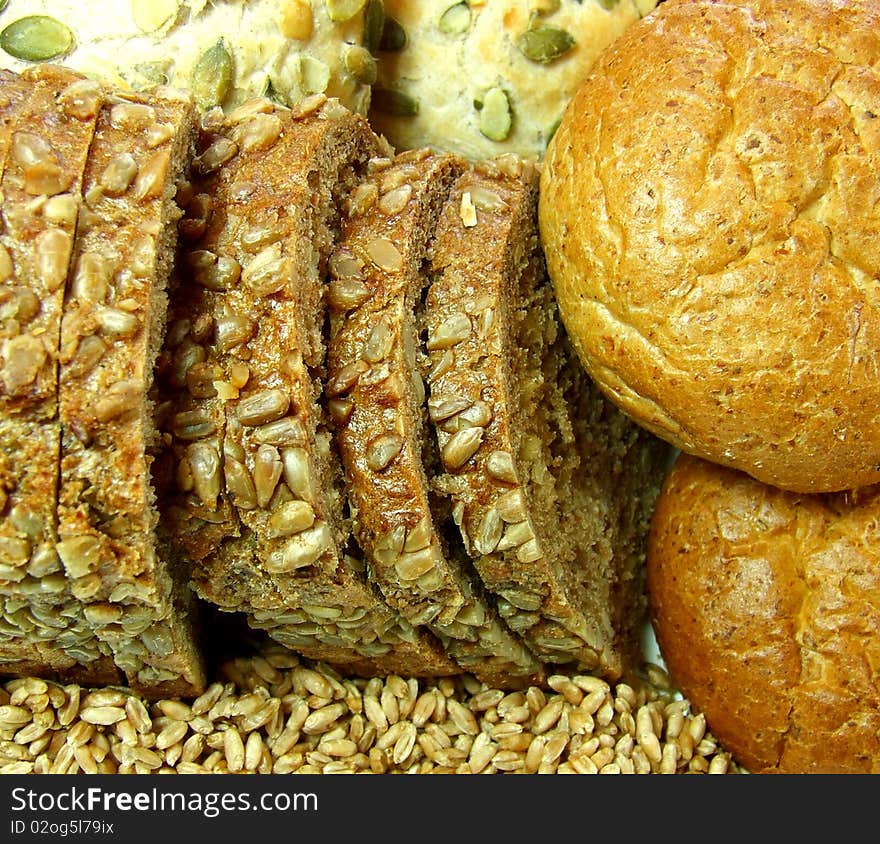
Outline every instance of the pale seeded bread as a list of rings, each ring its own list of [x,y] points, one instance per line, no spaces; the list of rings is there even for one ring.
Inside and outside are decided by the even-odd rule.
[[[460,666],[491,685],[502,688],[536,682],[543,674],[540,663],[505,625],[482,590],[452,524],[448,506],[432,498],[428,475],[435,465],[433,443],[427,424],[424,388],[419,371],[419,326],[416,318],[426,280],[422,270],[437,218],[463,163],[450,156],[436,156],[426,149],[406,152],[382,164],[375,162],[372,171],[352,195],[351,210],[331,260],[331,337],[328,349],[327,394],[354,510],[354,532],[367,557],[370,572],[391,607],[412,622],[431,629]]]
[[[324,371],[324,275],[341,197],[357,183],[357,173],[381,148],[365,119],[319,95],[290,111],[263,99],[244,104],[225,117],[218,112],[209,115],[200,152],[194,163],[193,198],[184,224],[187,240],[167,347],[167,403],[162,415],[175,465],[168,471],[175,484],[164,507],[175,535],[194,559],[192,578],[198,594],[223,609],[245,612],[250,623],[307,656],[373,673],[450,674],[457,670],[432,636],[413,627],[388,608],[367,578],[358,550],[352,546],[339,464],[319,401]]]
[[[78,223],[71,277],[65,297],[59,354],[58,399],[62,434],[58,513],[58,551],[73,592],[100,639],[107,643],[130,685],[149,694],[198,694],[205,684],[204,666],[199,649],[192,596],[174,561],[166,557],[156,534],[157,512],[149,473],[156,437],[148,395],[166,318],[166,285],[174,253],[177,223],[182,213],[175,200],[177,185],[192,154],[196,107],[189,96],[169,89],[157,92],[148,100],[132,95],[109,94],[100,110],[83,180],[83,201]]]
[[[2,118],[0,122],[0,169],[2,173],[3,227],[0,236],[2,335],[0,350],[0,532],[0,674],[16,673],[26,667],[30,673],[72,679],[118,682],[122,676],[109,655],[109,648],[96,637],[79,601],[73,597],[57,554],[57,512],[61,432],[58,416],[57,359],[64,291],[69,267],[84,169],[102,96],[98,86],[67,70],[37,66],[19,77],[5,71],[0,79]]]
[[[434,480],[437,488],[450,497],[464,540],[486,587],[498,596],[503,616],[545,662],[618,678],[636,666],[638,636],[644,612],[644,546],[650,509],[659,486],[665,449],[603,400],[584,374],[561,326],[537,239],[537,168],[508,155],[463,174],[454,188],[436,230],[425,316],[430,366],[428,377],[429,404],[445,472]]]
[[[0,26],[8,35],[0,38],[0,67],[22,70],[34,56],[27,49],[37,39],[12,38],[18,18],[42,15],[52,20],[40,42],[44,60],[51,59],[108,82],[118,89],[148,90],[164,84],[193,91],[201,108],[219,105],[229,109],[254,96],[270,95],[280,103],[291,104],[308,95],[319,92],[336,98],[355,111],[366,114],[376,64],[371,52],[382,30],[382,0],[204,0],[102,0],[100,7],[85,7],[73,0],[29,0],[27,4],[15,3],[5,10]]]
[[[370,116],[374,125],[399,151],[424,145],[456,153],[475,161],[505,153],[541,158],[568,101],[605,47],[614,41],[626,28],[656,6],[656,0],[502,0],[467,2],[448,0],[385,0],[386,24],[377,57],[377,79],[372,91]]]

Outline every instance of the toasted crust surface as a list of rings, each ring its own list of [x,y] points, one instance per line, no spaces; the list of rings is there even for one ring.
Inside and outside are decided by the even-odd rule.
[[[880,388],[876,375],[880,322],[876,279],[880,262],[877,240],[880,88],[876,59],[880,45],[880,10],[876,2],[835,3],[812,0],[790,6],[767,0],[696,2],[666,1],[648,18],[634,24],[607,51],[572,101],[548,153],[542,181],[541,231],[562,314],[590,372],[612,398],[638,421],[685,451],[746,471],[760,480],[795,491],[833,491],[880,481],[880,432],[875,420]]]
[[[543,667],[499,617],[491,600],[485,595],[458,537],[449,541],[453,527],[449,508],[431,494],[429,472],[433,475],[434,443],[427,426],[425,391],[419,370],[420,327],[416,316],[427,280],[422,270],[435,226],[453,183],[464,165],[451,156],[434,156],[425,148],[401,154],[363,180],[331,262],[331,338],[328,350],[328,396],[336,416],[339,447],[355,509],[354,532],[369,561],[370,572],[389,604],[412,622],[428,626],[443,643],[445,650],[466,670],[490,684],[506,686],[531,682],[543,675]],[[356,201],[373,197],[364,208]]]
[[[713,733],[750,772],[813,773],[876,773],[880,768],[880,702],[872,668],[880,650],[878,639],[880,570],[874,538],[880,512],[880,488],[873,486],[855,492],[821,495],[794,494],[762,484],[742,473],[686,455],[679,457],[668,476],[654,514],[648,555],[648,583],[651,612],[661,652],[676,686],[704,714]]]

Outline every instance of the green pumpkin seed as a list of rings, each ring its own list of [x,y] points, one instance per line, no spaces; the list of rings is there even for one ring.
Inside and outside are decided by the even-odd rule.
[[[326,63],[312,56],[302,56],[301,67],[301,83],[305,92],[308,94],[323,93],[328,87],[330,80],[330,68]]]
[[[597,0],[600,6],[609,11],[613,10],[618,4],[620,0]]]
[[[234,75],[233,60],[225,44],[222,38],[202,54],[193,68],[190,80],[190,87],[198,105],[204,110],[222,104],[231,89]]]
[[[374,54],[378,51],[384,30],[385,17],[383,0],[369,0],[365,13],[364,34],[363,44],[370,53]]]
[[[8,25],[0,34],[0,46],[6,52],[16,58],[26,61],[44,61],[64,55],[70,51],[74,44],[73,32],[60,21],[48,16],[33,15],[21,18]]]
[[[375,59],[366,48],[354,46],[346,50],[344,61],[346,69],[360,84],[371,85],[375,82],[377,74],[377,64]]]
[[[510,103],[506,94],[502,89],[496,87],[488,91],[483,100],[479,120],[479,128],[481,133],[492,141],[503,141],[508,137],[512,123],[512,117]]]
[[[403,49],[408,41],[406,32],[402,25],[395,19],[390,17],[386,17],[384,23],[382,35],[378,49],[385,52],[397,52]]]
[[[576,40],[567,31],[557,28],[546,26],[541,26],[524,31],[517,39],[516,46],[525,57],[534,62],[545,63],[555,60],[574,46]]]
[[[416,116],[419,111],[419,105],[417,100],[398,90],[376,86],[372,89],[371,106],[381,113],[393,116]]]
[[[8,4],[8,0],[0,0],[0,12],[4,11],[6,8]]]
[[[330,19],[336,22],[344,22],[350,20],[364,8],[367,0],[326,0],[326,6],[328,15]]]
[[[456,35],[463,33],[469,28],[471,20],[471,12],[467,2],[461,2],[447,8],[438,21],[438,26],[441,31],[447,34]]]

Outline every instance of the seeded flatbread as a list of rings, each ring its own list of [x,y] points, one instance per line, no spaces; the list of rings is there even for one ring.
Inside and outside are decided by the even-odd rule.
[[[190,96],[169,89],[155,92],[149,99],[132,94],[108,96],[100,110],[83,180],[83,198],[61,328],[58,398],[62,430],[58,552],[73,590],[100,639],[108,644],[131,686],[150,694],[198,694],[206,681],[197,636],[198,623],[193,598],[173,559],[166,557],[156,537],[157,520],[150,468],[156,438],[148,394],[166,317],[166,285],[173,258],[180,210],[174,199],[177,185],[192,154],[196,109]]]
[[[2,329],[0,352],[0,513],[0,673],[14,673],[26,665],[30,672],[64,678],[112,682],[121,679],[106,646],[95,636],[80,604],[72,595],[57,556],[57,491],[59,478],[61,434],[57,406],[57,358],[64,290],[70,261],[84,168],[103,94],[96,85],[67,70],[35,66],[20,77],[5,71],[0,78],[2,109],[0,144],[3,201],[3,229],[0,238]]]
[[[376,65],[372,53],[382,29],[382,0],[132,0],[103,0],[99,9],[71,0],[10,0],[0,18],[0,67],[20,70],[35,59],[56,61],[101,79],[118,89],[148,90],[159,84],[191,89],[203,110],[219,104],[229,109],[252,97],[269,95],[287,106],[312,93],[325,93],[360,113],[366,113]]]
[[[187,238],[196,234],[181,257],[182,278],[172,307],[177,315],[168,334],[166,366],[169,404],[165,425],[176,465],[169,471],[176,484],[165,507],[174,533],[193,558],[193,584],[201,596],[222,608],[245,612],[250,623],[305,655],[372,674],[406,670],[414,675],[452,674],[459,670],[428,632],[417,630],[389,609],[367,578],[360,552],[352,546],[340,469],[319,400],[324,369],[324,274],[341,199],[356,183],[358,173],[381,147],[365,118],[318,94],[291,112],[264,99],[248,102],[227,115],[212,114],[195,165],[194,194],[184,226]]]
[[[456,520],[485,585],[498,596],[502,615],[544,661],[616,678],[634,667],[644,610],[644,554],[648,520],[664,469],[667,449],[606,402],[584,374],[563,330],[543,262],[536,227],[538,172],[530,163],[507,156],[476,168],[460,177],[442,215],[433,248],[432,280],[426,300],[429,406],[445,471],[434,483],[454,504]]]
[[[657,6],[654,0],[471,0],[462,3],[454,0],[385,0],[386,23],[378,54],[378,72],[371,99],[370,119],[399,151],[424,145],[460,154],[476,161],[506,153],[541,157],[567,103],[603,49],[631,23]]]
[[[486,600],[460,541],[449,540],[450,514],[432,506],[427,473],[434,463],[425,413],[425,394],[418,368],[419,341],[416,312],[425,282],[421,270],[436,222],[454,180],[464,165],[452,156],[435,156],[424,149],[402,154],[373,171],[352,196],[352,209],[331,262],[331,339],[329,344],[327,393],[337,426],[337,437],[355,511],[355,533],[366,554],[372,575],[389,604],[412,622],[428,626],[463,668],[491,685],[528,685],[542,676],[542,666],[498,616],[491,601]]]

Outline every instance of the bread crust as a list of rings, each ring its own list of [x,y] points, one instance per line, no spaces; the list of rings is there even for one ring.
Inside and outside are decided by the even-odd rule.
[[[761,483],[742,473],[683,454],[670,471],[655,510],[649,544],[647,591],[660,650],[674,683],[699,711],[703,712],[714,735],[749,771],[791,773],[877,773],[880,769],[880,701],[873,670],[880,652],[877,630],[880,623],[880,568],[874,539],[880,514],[880,487],[874,486],[853,492],[819,495],[794,494]]]
[[[278,101],[290,105],[311,94],[319,92],[337,98],[354,111],[366,113],[375,66],[371,54],[381,30],[382,0],[335,5],[311,0],[290,0],[280,3],[275,0],[178,0],[172,3],[105,0],[98,14],[84,15],[75,0],[30,0],[24,13],[51,17],[76,33],[70,51],[52,60],[93,78],[101,78],[118,90],[150,91],[160,84],[195,90],[200,108],[222,105],[227,110],[269,90]],[[0,66],[21,72],[29,63],[0,49]]]
[[[649,17],[632,25],[607,51],[570,104],[548,152],[542,181],[541,232],[561,311],[588,369],[607,393],[636,420],[683,450],[747,472],[760,480],[794,491],[835,491],[880,481],[880,429],[876,424],[880,322],[877,300],[880,146],[876,115],[880,110],[876,56],[880,46],[880,7],[874,2],[833,3],[816,0],[789,5],[763,0],[724,2],[667,0]]]
[[[386,29],[404,33],[403,43],[386,36],[377,53],[377,75],[370,114],[374,126],[400,151],[424,145],[458,154],[475,162],[509,152],[540,159],[567,103],[604,48],[631,24],[656,6],[656,0],[617,0],[611,3],[559,0],[555,2],[508,0],[467,3],[385,0]],[[487,98],[502,96],[511,117],[509,127],[494,125],[483,117]],[[517,46],[526,32],[539,33],[532,49]]]

